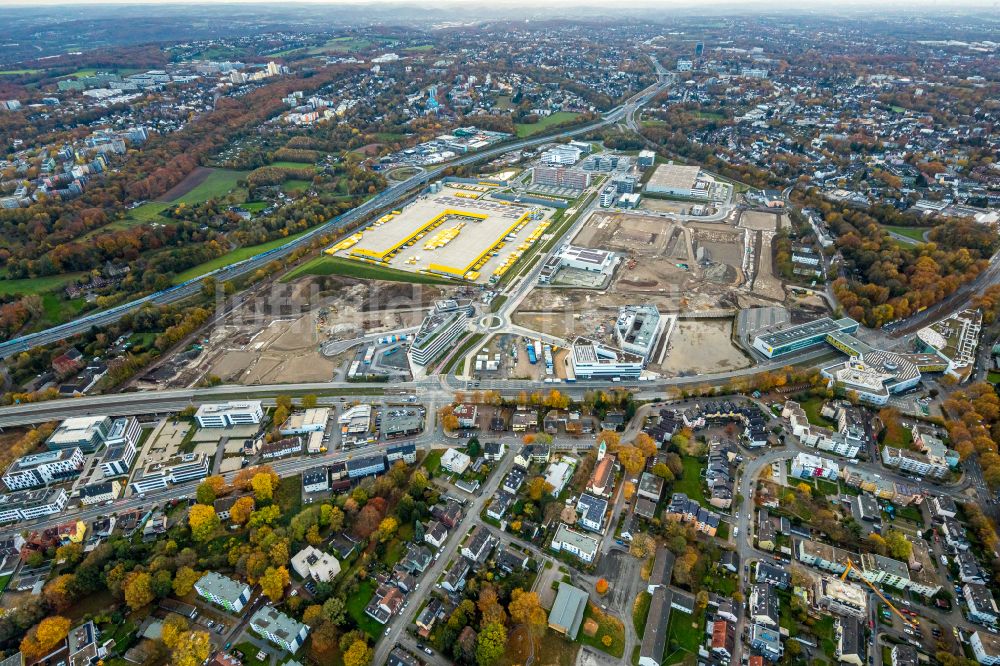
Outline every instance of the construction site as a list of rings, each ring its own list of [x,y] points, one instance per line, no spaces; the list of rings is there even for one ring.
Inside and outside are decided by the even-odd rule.
[[[442,293],[439,287],[390,282],[368,281],[339,276],[305,278],[292,284],[275,284],[266,296],[253,296],[213,327],[197,346],[201,353],[177,356],[147,374],[141,383],[148,388],[184,387],[211,381],[248,385],[344,380],[366,336],[418,326],[433,303]],[[335,354],[323,354],[322,347],[338,344]]]
[[[500,279],[528,249],[542,238],[556,209],[513,202],[491,197],[498,186],[490,180],[479,183],[433,182],[426,192],[402,208],[389,212],[362,229],[327,249],[327,254],[412,272],[429,274],[480,284],[494,283]]]
[[[772,266],[771,238],[788,219],[779,214],[741,210],[718,222],[670,219],[658,213],[596,211],[572,239],[564,239],[575,246],[612,252],[622,257],[611,279],[600,288],[540,286],[528,294],[512,317],[515,324],[565,340],[581,336],[613,344],[612,326],[622,304],[654,304],[662,313],[677,313],[677,321],[663,354],[652,354],[646,368],[666,376],[696,374],[721,369],[736,369],[752,365],[752,359],[733,342],[733,317],[740,308],[786,305],[786,293]]]

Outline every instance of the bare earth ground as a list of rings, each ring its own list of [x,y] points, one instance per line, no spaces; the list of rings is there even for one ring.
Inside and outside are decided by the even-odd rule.
[[[171,202],[186,194],[205,181],[212,172],[212,169],[205,167],[198,167],[191,172],[179,183],[159,197],[156,200],[160,202]]]
[[[776,230],[780,214],[755,211],[744,211],[740,217],[739,226],[746,229],[757,230],[772,231]]]
[[[668,376],[697,374],[716,371],[737,369],[751,366],[751,361],[733,346],[730,338],[732,331],[732,319],[705,319],[701,320],[681,319],[677,323],[670,338],[667,356],[662,366],[651,365],[650,369]]]
[[[328,277],[320,279],[306,278],[290,285],[278,285],[265,297],[252,300],[211,332],[205,351],[177,376],[174,385],[188,386],[214,374],[225,383],[254,384],[329,381],[346,357],[330,358],[323,356],[320,350],[321,343],[329,339],[353,339],[362,335],[418,325],[432,302],[443,294],[439,288],[422,285],[357,280],[352,278]]]

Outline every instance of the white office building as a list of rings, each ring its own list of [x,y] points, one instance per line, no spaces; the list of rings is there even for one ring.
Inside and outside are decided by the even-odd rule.
[[[435,305],[435,310],[426,317],[414,338],[409,350],[409,357],[412,364],[419,367],[424,367],[430,364],[447,349],[451,348],[453,342],[466,330],[469,313],[469,308],[461,307],[454,301],[440,301]]]
[[[66,506],[68,502],[68,496],[64,488],[45,488],[47,489],[24,490],[0,496],[0,525],[24,520],[29,520],[61,512]]]
[[[577,379],[637,379],[641,374],[644,367],[644,358],[588,339],[579,338],[573,342],[570,357],[573,374]]]
[[[101,466],[104,476],[108,478],[127,474],[136,457],[137,452],[134,443],[127,441],[125,443],[108,448],[101,460]]]
[[[130,445],[134,448],[139,442],[141,435],[141,426],[136,418],[132,416],[115,419],[112,423],[105,438],[105,443],[108,448],[126,445]]]
[[[615,327],[616,338],[621,349],[625,352],[639,356],[647,360],[652,352],[659,337],[662,325],[662,320],[658,309],[653,305],[625,306],[620,308]]]
[[[75,447],[71,449],[59,449],[22,457],[14,461],[7,469],[2,477],[5,485],[12,491],[20,490],[42,486],[57,481],[61,481],[79,475],[83,468],[84,458],[81,448]]]
[[[195,414],[195,418],[201,428],[224,428],[239,425],[252,425],[259,424],[263,418],[263,409],[260,401],[243,401],[241,402],[211,403],[201,405]]]
[[[112,427],[113,420],[107,416],[91,416],[89,417],[76,417],[65,420],[55,429],[46,442],[47,448],[51,450],[79,448],[85,453],[92,453],[105,444],[106,438]]]

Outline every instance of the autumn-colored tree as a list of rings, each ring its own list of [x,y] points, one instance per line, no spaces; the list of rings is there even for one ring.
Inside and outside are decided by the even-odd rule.
[[[282,566],[277,568],[272,567],[268,567],[259,581],[263,593],[274,602],[280,601],[284,595],[284,591],[290,581],[290,576],[286,567]]]
[[[343,655],[343,660],[344,666],[369,666],[373,660],[374,652],[363,640],[355,640]]]
[[[74,592],[73,587],[75,580],[75,575],[66,573],[59,576],[47,583],[43,590],[43,597],[48,604],[57,612],[61,612],[69,608],[72,604],[74,597]]]
[[[657,462],[651,470],[654,475],[664,479],[664,482],[671,483],[675,480],[675,476],[668,466],[662,462]]]
[[[498,594],[496,589],[491,583],[486,583],[481,586],[477,606],[482,616],[482,623],[487,624],[494,622],[502,624],[506,621],[506,614],[498,599]]]
[[[608,580],[601,578],[597,581],[595,588],[596,592],[600,595],[606,594],[609,588]]]
[[[187,566],[183,566],[177,569],[173,582],[173,590],[175,595],[183,597],[190,593],[194,586],[201,577],[202,574]]]
[[[183,641],[190,630],[190,625],[186,617],[173,613],[169,613],[163,623],[161,633],[161,639],[166,647],[171,650],[178,644]]]
[[[280,482],[280,478],[269,465],[260,465],[258,466],[250,467],[239,470],[233,480],[233,486],[242,491],[246,491],[252,489],[252,481],[255,476],[259,474],[267,474],[272,476],[273,483],[272,486],[276,488]]]
[[[526,592],[520,588],[515,588],[511,593],[511,599],[508,605],[508,611],[513,622],[528,625],[533,634],[537,637],[544,633],[547,625],[547,615],[536,592]]]
[[[301,406],[305,409],[311,409],[316,407],[318,403],[318,397],[314,394],[304,394],[301,399]]]
[[[554,489],[552,485],[546,481],[544,477],[540,476],[536,476],[528,481],[528,495],[531,500],[536,502],[540,500],[544,494],[551,493]]]
[[[137,610],[146,606],[154,600],[155,596],[152,585],[152,578],[149,573],[137,571],[129,574],[125,581],[124,588],[125,601],[132,610]]]
[[[204,542],[212,538],[216,532],[220,524],[220,520],[213,507],[209,505],[201,504],[194,504],[189,511],[188,521],[191,530],[192,538],[196,541]]]
[[[337,648],[338,637],[339,635],[337,628],[332,622],[324,621],[315,628],[311,634],[312,645],[313,651],[319,654],[328,654]]]
[[[880,555],[886,555],[888,552],[888,547],[884,538],[877,533],[873,532],[865,537],[865,540],[871,550]]]
[[[257,473],[251,480],[251,484],[256,500],[260,502],[268,502],[272,500],[274,491],[278,486],[273,475],[265,473]]]
[[[633,441],[633,445],[641,451],[643,455],[647,458],[656,454],[657,448],[655,441],[651,436],[644,432],[639,432]]]
[[[644,559],[655,553],[656,544],[654,539],[649,534],[641,533],[634,535],[630,543],[630,553],[638,559]]]
[[[476,661],[478,666],[491,666],[497,662],[506,650],[507,634],[505,626],[500,622],[491,622],[483,624],[477,638]]]
[[[281,511],[279,506],[275,505],[271,505],[252,512],[247,523],[248,527],[254,529],[263,526],[273,524],[277,519],[281,517]]]
[[[619,448],[617,455],[620,462],[628,474],[634,477],[638,475],[644,468],[646,460],[646,456],[636,446],[624,446]]]
[[[275,427],[276,428],[285,423],[289,416],[290,411],[289,408],[282,406],[277,406],[274,411],[272,421]]]
[[[26,663],[32,663],[51,652],[54,648],[68,636],[71,623],[70,619],[57,615],[44,618],[26,634],[20,645],[20,650]]]
[[[616,453],[620,444],[620,436],[616,431],[604,430],[597,435],[596,442],[597,446],[600,446],[603,442],[609,452]]]
[[[891,529],[885,533],[885,541],[890,556],[898,560],[907,561],[912,554],[913,545],[902,531]]]
[[[211,505],[215,500],[226,492],[227,488],[225,481],[222,476],[216,475],[205,478],[198,486],[196,492],[196,501],[201,504]]]
[[[255,508],[255,502],[252,496],[247,495],[237,499],[230,509],[230,518],[232,522],[238,525],[245,525],[248,521]]]
[[[634,484],[630,481],[626,481],[623,485],[623,489],[624,499],[627,501],[631,500],[634,494],[636,489]]]
[[[398,528],[398,521],[394,518],[390,516],[383,519],[379,525],[377,532],[377,537],[379,541],[383,543],[388,541],[394,537]]]
[[[314,604],[307,607],[303,613],[302,618],[303,623],[311,627],[317,626],[320,622],[324,621],[322,604]]]
[[[211,650],[211,644],[209,634],[204,631],[191,631],[171,650],[170,661],[171,666],[199,666],[207,660]]]

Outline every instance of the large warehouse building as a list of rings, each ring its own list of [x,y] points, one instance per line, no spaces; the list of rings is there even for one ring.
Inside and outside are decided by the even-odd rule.
[[[697,166],[690,166],[670,163],[658,165],[646,185],[646,192],[702,199],[707,199],[709,195],[710,182],[706,179],[701,178],[701,169]]]

